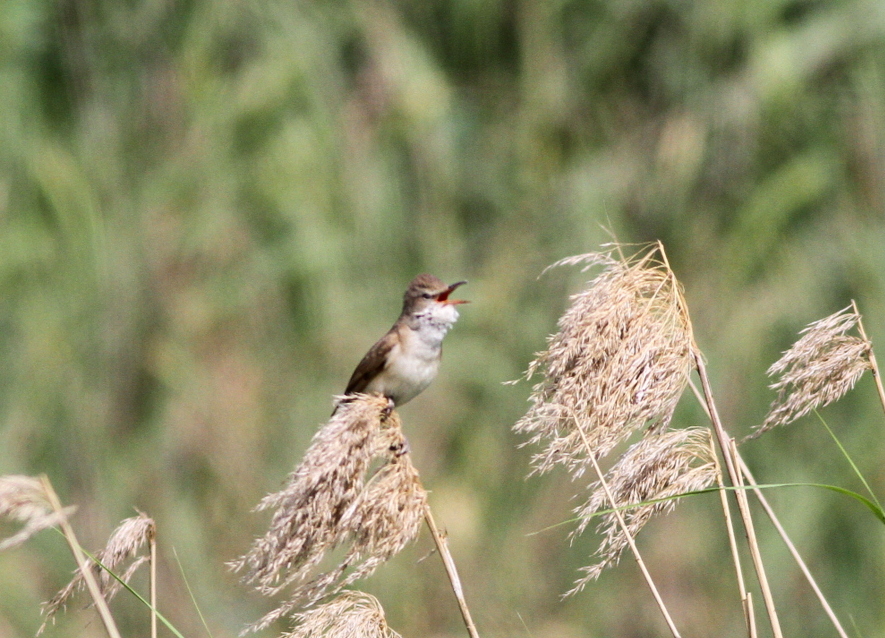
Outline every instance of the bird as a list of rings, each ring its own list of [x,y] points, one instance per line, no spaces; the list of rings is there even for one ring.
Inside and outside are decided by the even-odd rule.
[[[393,325],[368,351],[356,367],[346,387],[344,395],[378,393],[387,398],[391,408],[402,406],[426,389],[437,375],[441,359],[443,339],[459,317],[456,306],[469,301],[448,298],[453,291],[468,282],[461,281],[448,285],[435,276],[426,273],[415,276],[404,293],[401,314]]]

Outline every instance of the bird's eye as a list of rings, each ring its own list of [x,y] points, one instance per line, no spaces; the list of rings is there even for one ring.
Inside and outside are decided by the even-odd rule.
[[[429,299],[433,298],[433,295],[429,293],[426,292],[421,294],[422,298]]]

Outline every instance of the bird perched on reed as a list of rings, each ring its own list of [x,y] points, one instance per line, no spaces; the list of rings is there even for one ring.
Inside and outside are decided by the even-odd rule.
[[[401,314],[388,332],[372,346],[354,370],[345,390],[344,395],[360,393],[378,393],[388,398],[392,407],[405,404],[427,388],[437,375],[441,359],[443,339],[460,315],[455,307],[468,301],[448,298],[451,293],[467,281],[461,281],[448,285],[432,274],[420,274],[412,280],[404,294]]]

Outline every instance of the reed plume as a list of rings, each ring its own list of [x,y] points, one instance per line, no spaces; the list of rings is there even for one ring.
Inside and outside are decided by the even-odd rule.
[[[139,555],[142,549],[150,545],[156,539],[156,526],[154,520],[140,512],[137,516],[125,519],[112,533],[105,547],[96,554],[96,560],[89,560],[90,569],[98,581],[101,593],[106,602],[110,602],[122,587],[121,581],[127,584],[138,568],[150,560],[150,554]],[[38,636],[59,611],[63,609],[74,594],[85,589],[86,584],[83,572],[78,570],[70,582],[43,606],[44,622],[38,632]],[[129,560],[133,560],[123,573],[118,575],[119,580],[113,577],[110,572],[115,572]]]
[[[589,454],[599,459],[641,426],[657,431],[668,425],[692,369],[692,330],[681,288],[665,260],[658,244],[630,258],[613,258],[617,245],[605,253],[591,253],[562,260],[552,266],[581,264],[604,267],[585,290],[571,297],[571,305],[559,321],[559,331],[548,339],[548,349],[538,354],[527,370],[527,379],[539,372],[545,378],[534,386],[529,411],[515,426],[516,431],[530,435],[529,443],[545,446],[532,460],[536,472],[546,472],[557,464],[563,464],[577,477],[584,472]]]
[[[37,478],[20,475],[0,476],[0,517],[9,518],[24,525],[18,532],[0,541],[0,550],[12,548],[26,541],[32,536],[42,530],[56,526],[66,517],[73,513],[76,508],[72,506],[67,507],[59,512],[55,511],[48,499],[41,480]]]
[[[291,474],[283,489],[264,498],[257,509],[276,509],[267,533],[256,541],[247,554],[230,565],[236,570],[245,570],[244,582],[253,584],[265,595],[278,594],[284,587],[297,584],[287,600],[248,629],[261,630],[301,606],[309,606],[370,574],[417,536],[426,505],[426,495],[408,455],[402,453],[405,442],[398,413],[391,412],[386,398],[374,395],[356,395],[341,402],[335,414],[315,436],[302,462]],[[348,544],[344,558],[335,568],[310,578],[313,571],[330,550]],[[380,463],[380,467],[370,475],[370,471]]]
[[[359,591],[345,591],[331,601],[292,616],[298,625],[290,632],[283,634],[282,638],[400,638],[399,634],[391,629],[387,624],[383,609],[375,597]]]
[[[710,431],[704,428],[688,428],[656,434],[650,434],[630,448],[609,471],[604,479],[613,498],[612,504],[600,480],[590,486],[591,495],[585,503],[574,510],[581,520],[571,538],[581,534],[600,511],[611,507],[628,508],[622,513],[627,529],[622,528],[613,512],[604,514],[598,530],[604,537],[595,554],[601,561],[581,570],[584,574],[566,596],[580,592],[589,581],[597,579],[604,569],[617,563],[624,549],[628,548],[628,535],[635,537],[645,524],[654,516],[672,511],[680,494],[707,488],[716,481],[716,462]]]
[[[865,371],[871,369],[870,356],[872,345],[866,338],[845,334],[858,325],[860,316],[853,307],[849,306],[829,316],[812,323],[800,332],[803,336],[767,371],[769,376],[781,375],[770,387],[779,393],[772,403],[764,421],[749,438],[755,438],[776,426],[789,424],[819,407],[827,405],[837,400],[850,390]]]
[[[626,259],[618,244],[610,245],[608,252],[587,254],[561,260],[552,266],[584,264],[588,268],[602,265],[602,272],[590,281],[587,289],[571,297],[571,304],[559,321],[559,331],[548,339],[548,346],[529,366],[527,378],[539,372],[544,378],[532,388],[530,409],[513,429],[531,435],[528,442],[545,446],[532,460],[533,472],[545,472],[562,463],[576,479],[590,466],[598,479],[592,494],[578,513],[584,518],[575,534],[583,530],[595,512],[609,502],[614,510],[602,523],[606,536],[597,553],[601,563],[584,569],[584,575],[566,595],[575,593],[619,557],[625,546],[630,547],[673,636],[680,635],[632,538],[653,514],[670,509],[672,502],[642,506],[623,515],[619,508],[651,498],[667,498],[710,482],[715,475],[710,463],[711,453],[702,451],[695,430],[669,433],[665,431],[688,380],[696,354],[688,312],[681,287],[668,265],[660,242]],[[597,461],[641,428],[647,429],[642,440],[631,448],[606,480]]]

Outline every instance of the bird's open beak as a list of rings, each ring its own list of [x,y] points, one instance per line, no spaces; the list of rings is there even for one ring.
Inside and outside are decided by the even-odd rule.
[[[461,281],[450,285],[450,286],[437,296],[437,301],[441,303],[452,304],[450,305],[469,303],[469,300],[448,299],[449,295],[458,287],[467,283],[466,281]]]

